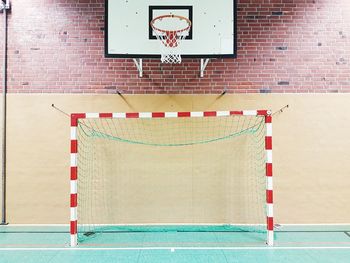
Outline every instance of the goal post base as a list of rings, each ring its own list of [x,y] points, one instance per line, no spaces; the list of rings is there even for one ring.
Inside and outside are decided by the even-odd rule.
[[[72,247],[76,247],[78,244],[77,234],[73,234],[72,236],[71,234],[70,245]]]

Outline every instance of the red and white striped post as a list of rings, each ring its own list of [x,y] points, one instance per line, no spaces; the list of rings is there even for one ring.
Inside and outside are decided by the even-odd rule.
[[[70,230],[71,240],[70,244],[73,248],[78,245],[77,235],[78,231],[77,226],[78,217],[77,213],[78,199],[78,182],[78,169],[77,164],[78,158],[78,152],[77,129],[79,119],[90,118],[179,118],[229,116],[233,115],[256,116],[262,116],[265,118],[266,130],[265,140],[266,162],[266,193],[267,227],[267,245],[272,246],[274,241],[273,222],[273,194],[272,171],[272,119],[271,112],[266,110],[247,110],[243,111],[217,111],[195,112],[149,112],[127,113],[86,113],[71,114],[71,140],[70,181]]]
[[[266,161],[266,196],[267,230],[267,244],[272,247],[274,243],[274,230],[273,207],[273,179],[272,174],[273,176],[272,161],[272,117],[269,111],[265,118],[266,132],[265,139]]]
[[[77,246],[78,241],[77,238],[77,209],[78,201],[77,203],[78,198],[77,194],[78,184],[77,185],[78,175],[77,159],[78,151],[77,128],[79,118],[85,118],[85,114],[71,114],[71,132],[70,139],[71,137],[70,171],[70,237],[71,235],[70,245],[73,247]]]

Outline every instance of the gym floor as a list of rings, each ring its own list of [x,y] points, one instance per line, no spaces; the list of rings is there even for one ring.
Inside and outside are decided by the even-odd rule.
[[[0,5],[0,92],[0,135],[2,158],[0,186],[0,263],[67,263],[71,262],[164,263],[251,263],[304,263],[350,263],[350,154],[350,0],[258,0],[198,1],[150,0],[136,1],[114,0],[1,0]],[[266,233],[235,231],[162,231],[131,231],[103,233],[89,236],[76,247],[70,247],[69,220],[72,219],[74,228],[77,183],[69,183],[71,169],[74,175],[77,144],[73,138],[68,115],[79,112],[170,112],[247,110],[269,109],[275,114],[273,118],[273,188],[263,200],[275,202],[274,211],[268,207],[276,228],[274,246],[265,245]],[[147,149],[134,151],[125,144],[117,151],[128,160],[118,167],[126,174],[121,182],[115,177],[121,191],[99,192],[102,196],[113,195],[113,200],[122,200],[115,209],[97,199],[96,207],[114,211],[118,221],[103,217],[100,212],[94,213],[100,223],[168,222],[247,222],[230,216],[247,215],[245,203],[253,207],[261,203],[252,201],[248,194],[236,200],[243,213],[230,210],[222,201],[226,198],[221,188],[233,189],[221,176],[225,170],[216,151],[226,154],[224,149],[214,146],[212,150],[200,152],[205,156],[204,161],[219,165],[218,169],[193,168],[194,158],[185,158],[185,165],[156,150],[162,158],[172,160],[180,177],[164,177],[168,170],[159,162],[162,173],[145,173],[140,161],[146,162],[153,153]],[[169,13],[182,15],[191,20],[191,36],[182,45],[176,42],[177,53],[192,56],[183,58],[181,64],[161,63],[162,44],[154,38],[150,19]],[[117,159],[107,151],[103,168],[107,173]],[[201,182],[198,192],[184,179]],[[204,210],[191,220],[193,210]],[[69,216],[69,204],[73,204],[73,217]],[[187,198],[197,196],[196,201],[189,204]],[[132,186],[130,191],[123,187],[125,181]],[[108,186],[107,180],[101,177],[102,187]],[[153,209],[143,209],[148,202]],[[182,167],[188,168],[191,173],[184,173]],[[215,171],[215,177],[204,176]],[[84,222],[78,211],[78,222]],[[236,172],[241,183],[242,173]],[[188,157],[198,153],[190,151]],[[249,185],[258,185],[252,180]],[[74,192],[70,200],[70,189]],[[173,38],[173,33],[165,35]],[[319,225],[299,225],[307,223]]]
[[[349,262],[350,254],[350,225],[289,225],[280,227],[276,232],[275,236],[276,242],[274,247],[268,247],[263,243],[265,233],[217,232],[130,232],[102,234],[74,248],[69,248],[69,234],[67,226],[2,226],[0,239],[1,263],[19,262],[33,263],[48,262],[52,263],[61,262],[98,262],[143,263],[150,262],[154,263],[161,262],[214,262],[218,263],[239,262],[286,262],[318,262],[334,262],[338,263]]]

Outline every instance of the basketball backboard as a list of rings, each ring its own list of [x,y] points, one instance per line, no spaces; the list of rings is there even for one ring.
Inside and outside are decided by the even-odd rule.
[[[181,44],[181,54],[183,58],[211,58],[236,57],[236,0],[156,0],[105,0],[105,56],[119,58],[160,58],[160,44],[149,23],[156,17],[171,14],[186,17],[192,22],[190,31]]]

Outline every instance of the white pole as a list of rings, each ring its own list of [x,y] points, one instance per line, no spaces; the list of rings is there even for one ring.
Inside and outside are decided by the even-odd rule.
[[[1,205],[2,209],[2,214],[1,225],[7,224],[6,219],[6,107],[7,99],[6,101],[7,83],[7,10],[9,7],[9,0],[5,1],[7,2],[2,2],[3,13],[4,21],[4,42],[3,51],[3,71],[2,102],[2,109],[3,107],[2,116],[2,173],[1,177],[2,185],[2,201]]]

